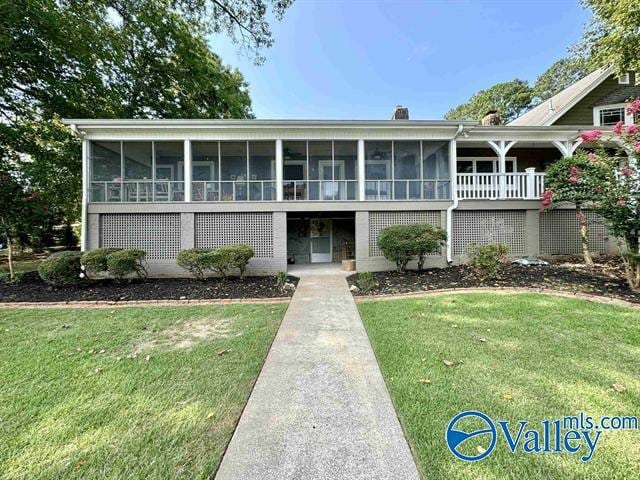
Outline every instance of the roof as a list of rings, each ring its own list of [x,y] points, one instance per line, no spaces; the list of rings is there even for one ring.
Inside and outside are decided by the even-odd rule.
[[[507,125],[512,126],[550,126],[588,94],[610,76],[613,72],[608,68],[600,68],[568,87],[549,99],[514,120]]]

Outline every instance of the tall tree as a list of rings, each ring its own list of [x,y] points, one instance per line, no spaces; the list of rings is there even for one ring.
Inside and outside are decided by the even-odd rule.
[[[21,172],[61,214],[69,222],[75,220],[79,211],[80,179],[79,143],[59,122],[60,117],[109,118],[251,118],[251,103],[246,83],[239,72],[226,66],[208,47],[205,37],[206,32],[223,31],[231,35],[259,60],[259,52],[273,43],[267,19],[269,5],[276,18],[280,18],[293,0],[104,0],[0,0],[0,157],[19,165]]]
[[[511,81],[499,83],[485,90],[481,90],[472,96],[469,101],[458,106],[450,110],[446,113],[445,118],[451,120],[481,120],[486,113],[490,111],[495,110],[500,113],[503,123],[507,123],[516,118],[528,110],[532,105],[534,94],[533,90],[526,81],[517,79]]]
[[[591,72],[588,59],[580,56],[571,56],[559,60],[555,62],[543,73],[538,77],[533,88],[535,95],[540,102],[548,99],[576,82]]]
[[[623,74],[629,71],[640,71],[640,3],[636,0],[581,0],[583,5],[591,9],[594,16],[584,35],[581,49],[586,50],[590,55],[593,67],[612,66],[617,74]]]

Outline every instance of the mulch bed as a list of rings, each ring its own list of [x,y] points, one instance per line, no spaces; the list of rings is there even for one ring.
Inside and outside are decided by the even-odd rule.
[[[621,299],[629,302],[640,303],[640,294],[634,292],[629,288],[624,275],[624,266],[619,258],[611,257],[597,257],[593,268],[589,269],[578,259],[557,261],[547,266],[523,266],[511,264],[505,265],[497,279],[488,281],[481,281],[468,266],[460,265],[443,268],[428,269],[420,273],[412,271],[405,274],[394,272],[374,272],[376,286],[367,293],[359,292],[353,294],[358,296],[379,295],[390,295],[443,289],[491,287],[502,288],[544,288],[574,293],[579,292]],[[347,278],[350,285],[357,284],[357,274]]]
[[[0,284],[0,302],[58,302],[81,301],[108,301],[112,302],[125,301],[170,300],[196,300],[287,297],[293,294],[292,290],[281,291],[276,285],[274,276],[262,277],[247,277],[243,280],[236,278],[230,278],[226,281],[216,278],[199,281],[192,279],[146,279],[120,283],[109,280],[86,281],[75,285],[63,287],[53,287],[43,282],[35,271],[24,274],[20,284]],[[288,281],[297,286],[297,278],[289,277]]]

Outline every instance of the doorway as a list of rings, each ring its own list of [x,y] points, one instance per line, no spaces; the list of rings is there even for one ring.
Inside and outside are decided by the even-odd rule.
[[[310,257],[311,263],[321,263],[332,262],[333,253],[332,236],[332,220],[328,218],[312,218],[310,221]]]

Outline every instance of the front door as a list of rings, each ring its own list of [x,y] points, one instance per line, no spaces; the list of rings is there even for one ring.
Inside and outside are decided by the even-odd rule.
[[[332,262],[332,224],[330,219],[310,219],[310,241],[311,263]]]

